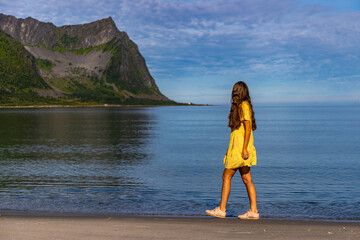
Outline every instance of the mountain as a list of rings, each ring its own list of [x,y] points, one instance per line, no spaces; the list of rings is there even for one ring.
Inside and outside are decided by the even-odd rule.
[[[69,104],[86,103],[100,104],[104,103],[123,104],[176,104],[160,92],[146,65],[145,61],[137,46],[128,36],[125,32],[119,31],[111,17],[86,24],[74,25],[67,25],[58,27],[51,23],[44,23],[30,17],[23,19],[7,15],[0,14],[0,47],[1,54],[0,61],[0,98],[2,104],[20,104],[29,102]]]

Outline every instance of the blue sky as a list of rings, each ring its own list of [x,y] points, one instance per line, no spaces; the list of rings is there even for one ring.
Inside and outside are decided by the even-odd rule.
[[[254,103],[337,102],[360,103],[360,0],[199,0],[195,1],[187,0],[82,0],[37,0],[0,0],[0,12],[22,18],[30,16],[39,20],[52,22],[58,26],[85,23],[112,16],[119,30],[127,32],[131,39],[137,43],[161,91],[171,99],[182,102],[221,104],[229,103],[232,85],[240,79],[248,83]]]

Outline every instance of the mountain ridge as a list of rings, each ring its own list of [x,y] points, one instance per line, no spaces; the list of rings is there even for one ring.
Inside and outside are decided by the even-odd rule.
[[[51,49],[55,49],[59,36],[67,32],[69,39],[61,39],[68,49],[72,49],[87,48],[87,47],[100,45],[110,41],[115,37],[121,37],[128,38],[127,34],[118,30],[115,23],[111,17],[98,20],[93,22],[81,24],[57,26],[50,22],[42,22],[31,17],[23,18],[17,18],[13,16],[0,13],[0,29],[7,33],[25,45],[43,45]]]

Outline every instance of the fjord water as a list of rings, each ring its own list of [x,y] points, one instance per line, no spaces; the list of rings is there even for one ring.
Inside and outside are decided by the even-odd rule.
[[[223,159],[229,139],[230,130],[227,126],[228,106],[179,106],[173,107],[101,108],[9,109],[0,109],[0,211],[14,210],[89,213],[194,216],[203,216],[205,209],[213,208],[219,204],[222,183]],[[346,220],[360,221],[360,109],[359,105],[345,106],[258,106],[254,105],[258,128],[254,133],[259,165],[252,167],[252,174],[257,191],[259,210],[263,218]],[[249,209],[246,191],[239,174],[233,177],[227,215],[234,216]]]

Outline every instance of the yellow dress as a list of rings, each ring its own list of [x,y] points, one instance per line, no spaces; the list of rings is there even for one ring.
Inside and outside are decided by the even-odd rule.
[[[241,120],[241,126],[237,129],[232,129],[230,137],[229,147],[226,155],[224,158],[224,164],[226,169],[236,169],[245,166],[249,166],[256,165],[257,162],[256,151],[254,144],[252,126],[252,122],[251,118],[252,112],[250,105],[247,101],[243,101],[240,106],[243,112],[243,117],[239,120]],[[249,159],[242,159],[242,152],[244,141],[245,129],[243,121],[249,120],[251,127],[251,132],[247,149],[249,154]]]

